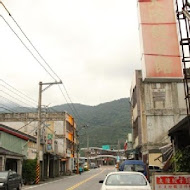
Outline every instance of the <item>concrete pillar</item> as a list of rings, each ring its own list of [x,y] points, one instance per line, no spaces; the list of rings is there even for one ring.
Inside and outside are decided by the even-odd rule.
[[[49,170],[50,164],[48,163],[50,163],[49,159],[50,161],[49,157],[49,153],[47,156],[47,178],[49,178]]]
[[[6,156],[3,156],[2,159],[2,171],[5,171],[6,163]]]
[[[58,163],[58,176],[60,176],[60,164],[61,160],[59,158]]]
[[[17,160],[17,173],[20,175],[22,175],[22,161],[21,160]]]
[[[3,158],[4,159],[3,155],[1,158],[0,156],[0,171],[4,171],[3,168],[4,162]]]
[[[53,158],[53,177],[55,177],[56,164],[56,161],[54,156]]]

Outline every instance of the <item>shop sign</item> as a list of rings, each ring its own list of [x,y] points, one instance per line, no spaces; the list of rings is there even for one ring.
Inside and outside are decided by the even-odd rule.
[[[47,139],[46,150],[49,151],[53,151],[53,134],[49,134],[47,135]]]
[[[153,189],[156,190],[190,190],[190,174],[159,174],[155,173],[153,176]]]

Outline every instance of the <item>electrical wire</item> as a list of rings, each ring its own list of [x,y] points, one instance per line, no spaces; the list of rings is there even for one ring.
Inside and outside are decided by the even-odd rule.
[[[30,110],[29,109],[22,106],[6,98],[2,96],[0,96],[0,98],[1,98],[12,104],[13,104],[20,108],[26,109]]]
[[[12,113],[16,113],[16,111],[8,106],[1,103],[0,102],[0,106],[1,104],[3,108],[4,105],[5,108],[11,110]]]
[[[33,122],[37,120],[35,119],[33,119],[33,120],[24,125],[18,129],[16,130],[19,131],[23,128],[27,126]]]
[[[0,16],[8,26],[11,30],[16,36],[27,50],[32,56],[41,66],[51,77],[53,79],[56,81],[58,81],[54,78],[56,77],[53,77],[53,76],[41,63],[37,58],[32,52],[25,44],[23,41],[13,29],[2,15],[0,15]]]
[[[61,79],[55,72],[45,59],[40,53],[28,37],[22,29],[18,23],[14,18],[12,15],[5,6],[3,3],[4,8],[5,8],[9,15],[16,25],[20,30],[25,37],[28,41],[30,44],[32,46],[39,56],[44,62],[52,72],[59,80],[59,81],[63,81]],[[80,118],[80,117],[77,111],[74,106],[72,101],[66,88],[63,82],[62,85],[66,93],[68,98],[70,101],[72,106],[75,111],[77,116]],[[68,103],[67,100],[66,102]],[[66,98],[65,99],[66,101]]]
[[[2,82],[16,91],[26,97],[34,103],[37,104],[37,101],[36,101],[27,95],[17,89],[6,82],[2,79],[0,79],[1,82],[2,80]]]
[[[4,7],[6,11],[7,11],[9,15],[17,26],[28,41],[30,44],[34,49],[40,57],[52,72],[61,82],[61,79],[60,78],[50,66],[44,58],[39,52],[28,37],[27,36],[11,14],[2,2],[1,3]],[[34,58],[43,68],[55,81],[58,81],[54,78],[56,77],[53,77],[41,63],[35,56],[31,51],[24,43],[18,35],[12,28],[5,19],[2,15],[0,15],[12,31],[14,33],[24,46],[31,54]],[[68,98],[70,101],[73,108],[73,109],[71,109],[73,113],[74,113],[75,110],[75,114],[76,112],[75,116],[77,115],[78,118],[80,118],[80,117],[77,110],[76,109],[73,104],[73,102],[72,102],[67,90],[64,84],[62,83],[64,89],[66,93]],[[64,93],[61,90],[62,94]],[[70,105],[68,106],[71,108]],[[68,103],[67,100],[66,102]],[[74,111],[73,110],[74,109]]]
[[[50,66],[44,58],[33,44],[29,38],[27,36],[20,26],[9,12],[9,15],[17,26],[28,41],[37,53],[39,56],[45,63],[48,67],[59,80],[61,81],[61,80],[55,72]]]
[[[0,108],[10,112],[13,113],[15,112],[13,111],[11,111],[11,110],[4,107],[0,107]],[[1,110],[0,112],[2,113]],[[2,105],[1,103],[0,105]],[[4,113],[4,112],[3,111],[3,113]]]
[[[14,94],[27,101],[30,101],[25,98],[16,93],[5,86],[1,84],[0,85],[2,86],[6,89],[8,90]],[[32,103],[31,100],[30,103]],[[37,108],[37,105],[36,106]]]
[[[7,93],[1,90],[0,91],[12,98],[16,100],[29,106],[30,107],[32,105],[27,104],[24,102],[18,99]],[[33,110],[31,108],[27,108],[29,110]],[[35,109],[37,108],[33,107],[31,107]],[[2,96],[1,95],[1,97],[2,97]]]

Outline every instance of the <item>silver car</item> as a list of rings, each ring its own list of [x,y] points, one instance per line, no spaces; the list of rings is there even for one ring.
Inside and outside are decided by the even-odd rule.
[[[101,189],[102,190],[134,190],[151,190],[150,184],[149,183],[145,176],[142,173],[138,172],[128,172],[123,171],[119,172],[112,172],[107,175],[105,179],[106,180],[100,180],[99,183],[103,183]]]

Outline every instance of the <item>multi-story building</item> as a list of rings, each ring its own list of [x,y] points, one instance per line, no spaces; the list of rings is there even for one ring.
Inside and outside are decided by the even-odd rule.
[[[40,154],[41,178],[45,178],[58,176],[74,169],[74,164],[77,158],[76,143],[77,143],[76,136],[76,124],[72,116],[65,112],[54,113],[42,113],[41,136],[41,147]],[[32,136],[37,137],[38,116],[37,113],[4,113],[0,115],[0,123],[8,126],[15,129],[23,132]],[[28,156],[33,159],[36,158],[37,146],[36,144],[30,148],[28,144],[28,148],[30,149],[30,153]]]
[[[161,81],[157,81],[151,82],[142,79],[142,70],[136,70],[134,79],[131,88],[131,92],[130,99],[131,97],[132,119],[133,145],[136,150],[138,150],[138,158],[149,164],[154,165],[160,165],[159,161],[155,160],[161,153],[159,148],[171,142],[168,136],[168,131],[186,116],[186,104],[184,98],[184,90],[183,81],[179,79],[174,80],[164,79]]]

